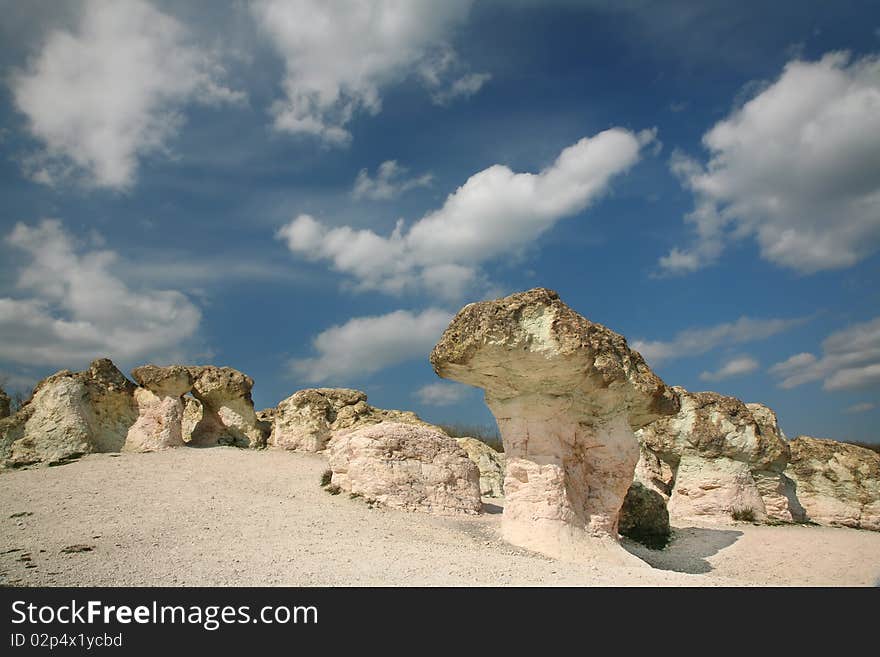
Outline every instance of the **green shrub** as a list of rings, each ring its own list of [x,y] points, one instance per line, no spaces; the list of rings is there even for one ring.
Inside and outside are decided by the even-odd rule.
[[[321,487],[326,487],[331,484],[332,478],[332,471],[328,469],[322,474],[321,479]]]
[[[741,508],[737,509],[733,509],[731,512],[731,516],[734,520],[738,521],[742,521],[753,522],[755,519],[755,514],[753,509],[749,508]]]
[[[498,452],[504,452],[503,444],[499,433],[497,427],[486,425],[472,425],[457,423],[437,425],[451,437],[455,438],[468,437],[474,438],[488,445]]]

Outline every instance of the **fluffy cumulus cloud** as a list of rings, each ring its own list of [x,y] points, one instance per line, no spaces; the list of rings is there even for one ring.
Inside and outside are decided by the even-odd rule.
[[[674,249],[659,261],[665,272],[691,272],[714,262],[731,240],[754,236],[763,258],[801,273],[851,266],[880,248],[880,57],[870,56],[853,61],[847,53],[835,52],[817,61],[791,61],[779,78],[704,134],[703,143],[711,155],[705,165],[678,153],[672,157],[672,169],[695,196],[695,210],[685,218],[694,229],[695,239],[691,247]]]
[[[30,261],[19,270],[15,285],[16,297],[0,296],[0,360],[28,365],[43,365],[79,367],[98,356],[107,356],[126,364],[147,359],[161,360],[176,357],[200,325],[201,313],[182,293],[173,290],[131,289],[111,271],[119,256],[110,250],[83,250],[57,220],[44,220],[35,226],[18,223],[5,240],[8,246],[25,254]]]
[[[472,176],[446,199],[442,207],[427,214],[407,229],[401,219],[390,236],[380,235],[371,230],[328,226],[307,214],[300,215],[280,230],[278,235],[294,254],[313,261],[327,260],[333,269],[348,276],[357,290],[375,290],[396,294],[412,289],[422,289],[448,299],[456,299],[484,279],[479,267],[484,262],[522,251],[561,219],[584,210],[606,190],[612,177],[627,170],[638,161],[641,147],[655,138],[652,130],[637,134],[615,128],[581,140],[563,150],[553,164],[538,173],[516,173],[506,166],[494,165]]]
[[[170,138],[176,134],[183,121],[182,107],[189,102],[217,103],[242,101],[245,97],[218,82],[222,72],[214,59],[191,43],[189,32],[177,21],[141,0],[90,0],[86,2],[77,31],[53,31],[25,69],[12,74],[10,81],[15,107],[27,117],[29,133],[43,144],[40,151],[24,159],[25,170],[33,180],[48,184],[73,176],[90,185],[115,189],[129,188],[136,178],[139,159],[145,155],[167,152]]]
[[[713,372],[705,371],[700,374],[700,379],[706,381],[718,381],[732,377],[745,375],[756,371],[759,367],[758,361],[749,356],[738,356],[731,359],[722,364],[720,368]]]
[[[289,364],[291,373],[311,383],[320,382],[345,383],[355,377],[369,375],[391,366],[416,358],[426,358],[452,318],[452,314],[442,309],[430,308],[419,313],[401,310],[382,315],[352,318],[344,324],[331,327],[317,335],[312,342],[316,355],[310,358],[292,360]]]
[[[408,176],[408,169],[398,164],[396,160],[389,160],[381,163],[377,169],[375,177],[371,177],[366,169],[362,169],[357,175],[352,192],[355,199],[388,200],[395,198],[412,189],[429,186],[433,178],[432,174],[427,173],[416,176]]]
[[[417,390],[414,395],[422,404],[434,406],[448,406],[453,405],[463,400],[471,389],[461,384],[444,382],[436,382],[423,386]]]
[[[700,355],[718,347],[746,343],[765,339],[788,330],[805,322],[805,318],[782,318],[758,319],[743,316],[734,322],[727,322],[704,328],[691,328],[678,332],[670,341],[657,341],[637,340],[631,345],[644,356],[646,360],[655,365],[662,362],[688,356]]]
[[[818,357],[811,353],[799,353],[773,366],[769,371],[780,378],[780,386],[784,388],[793,388],[810,382],[822,380],[824,389],[831,391],[868,388],[880,386],[880,316],[869,321],[858,323],[829,335],[822,343],[822,355]]]
[[[285,63],[284,97],[272,106],[275,128],[281,131],[314,135],[331,144],[345,144],[352,138],[346,126],[359,110],[374,114],[380,111],[382,89],[411,75],[421,78],[440,102],[475,93],[488,76],[467,72],[449,43],[453,30],[467,18],[472,0],[448,0],[444,2],[425,0],[340,0],[333,2],[310,0],[291,2],[284,0],[259,0],[252,5],[254,16]]]

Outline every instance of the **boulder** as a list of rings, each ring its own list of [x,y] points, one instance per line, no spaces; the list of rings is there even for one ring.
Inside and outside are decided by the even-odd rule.
[[[806,436],[799,436],[790,442],[791,459],[785,473],[795,484],[798,498],[805,510],[807,519],[818,524],[850,527],[880,531],[880,454],[866,448],[837,441]]]
[[[187,393],[183,398],[182,433],[182,439],[187,444],[193,444],[193,433],[198,425],[202,422],[204,414],[203,403]]]
[[[11,414],[11,399],[0,386],[0,420],[9,417]]]
[[[501,299],[467,305],[457,314],[431,353],[430,361],[439,376],[482,388],[499,427],[507,460],[502,534],[509,542],[553,556],[577,559],[592,558],[599,552],[613,554],[630,564],[636,561],[618,547],[618,516],[639,458],[639,445],[632,431],[678,410],[678,398],[651,370],[637,352],[630,350],[625,339],[604,326],[589,321],[565,305],[554,291],[538,288]]]
[[[199,446],[228,445],[240,447],[261,448],[265,446],[271,425],[258,419],[254,409],[251,393],[254,383],[252,378],[230,367],[201,366],[188,368],[193,380],[191,395],[201,404],[201,415],[190,432],[190,443]],[[189,403],[190,411],[195,419],[196,407]]]
[[[152,365],[146,365],[132,370],[132,376],[139,385],[134,394],[138,409],[137,421],[129,429],[124,447],[125,451],[146,452],[164,448],[184,445],[182,424],[184,411],[183,395],[192,389],[193,378],[188,368],[178,365],[163,367]]]
[[[681,403],[678,415],[658,419],[636,433],[642,445],[640,461],[636,469],[636,480],[669,498],[668,511],[672,520],[707,519],[729,521],[733,515],[750,516],[759,521],[798,521],[803,519],[803,511],[797,501],[791,481],[783,473],[789,458],[789,449],[772,410],[760,404],[747,405],[737,399],[712,392],[691,393],[677,386],[673,390]]]
[[[478,467],[480,474],[480,491],[483,496],[500,498],[504,496],[503,484],[505,471],[505,455],[497,451],[482,441],[469,437],[462,437],[455,440]]]
[[[481,511],[479,470],[456,441],[445,434],[429,427],[395,422],[384,422],[348,432],[334,440],[329,450],[329,463],[332,474],[331,482],[345,492],[391,507],[442,515],[475,514]]]
[[[274,425],[275,408],[266,408],[256,412],[256,416],[258,421],[265,423],[271,430],[273,423]]]
[[[654,489],[644,485],[638,481],[634,481],[627,493],[620,513],[619,526],[619,534],[646,544],[652,547],[664,547],[671,532],[666,498]]]
[[[60,464],[91,452],[119,452],[124,445],[129,428],[137,419],[137,410],[133,395],[135,387],[115,366],[109,359],[96,359],[88,369],[81,372],[62,370],[39,382],[28,401],[13,416],[0,420],[0,456],[9,467]]]
[[[381,409],[367,405],[367,396],[363,391],[341,388],[318,388],[300,390],[284,400],[272,411],[273,422],[271,434],[268,441],[269,446],[284,449],[308,452],[317,452],[326,449],[333,438],[348,431],[386,421],[428,426],[413,412]]]

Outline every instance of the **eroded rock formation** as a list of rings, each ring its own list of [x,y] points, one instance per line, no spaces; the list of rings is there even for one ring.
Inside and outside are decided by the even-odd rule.
[[[0,420],[9,417],[11,413],[11,399],[0,386]]]
[[[456,441],[445,434],[430,427],[396,422],[382,422],[346,433],[336,438],[329,449],[329,462],[332,473],[332,483],[344,491],[391,507],[447,515],[480,513],[481,506],[478,468]]]
[[[379,409],[367,404],[367,395],[359,390],[340,388],[302,389],[284,400],[272,411],[273,424],[268,443],[270,447],[309,452],[317,452],[327,448],[331,439],[348,431],[382,422],[393,422],[429,426],[414,413],[405,411]]]
[[[477,466],[480,473],[480,490],[482,495],[490,497],[504,497],[503,485],[506,459],[504,454],[497,451],[482,441],[469,437],[456,438],[457,442]]]
[[[115,366],[109,359],[96,359],[85,372],[62,370],[40,381],[35,388],[31,397],[13,416],[0,420],[0,457],[9,467],[20,467],[39,464],[53,465],[65,462],[88,453],[120,451],[125,442],[127,432],[137,417],[137,408],[133,396],[135,387]]]
[[[265,446],[269,426],[256,417],[251,396],[253,381],[249,376],[229,367],[175,365],[164,367],[148,365],[132,370],[132,376],[140,386],[135,393],[140,415],[129,433],[125,449],[129,451],[146,451],[189,444],[195,446],[227,445],[256,448]]]
[[[506,502],[502,520],[502,535],[512,543],[555,556],[583,558],[609,548],[618,538],[618,516],[639,458],[639,446],[632,430],[678,411],[678,398],[648,367],[638,353],[630,350],[624,338],[603,326],[589,321],[566,306],[553,291],[539,288],[497,300],[466,305],[453,320],[430,355],[437,375],[484,389],[486,402],[497,420],[508,462],[504,484]]]
[[[203,366],[188,368],[193,380],[191,395],[200,403],[201,416],[197,417],[197,407],[193,403],[188,406],[192,418],[197,420],[190,431],[188,441],[197,446],[232,445],[240,447],[260,448],[265,446],[271,425],[259,419],[255,412],[251,394],[254,383],[252,378],[232,368],[226,367]]]
[[[799,436],[790,442],[791,460],[785,472],[795,483],[798,498],[804,509],[808,520],[821,524],[850,527],[880,531],[880,454],[862,447],[827,439]]]
[[[668,511],[672,520],[715,519],[729,521],[735,513],[755,520],[798,521],[803,519],[803,511],[797,501],[792,482],[783,473],[789,459],[789,449],[772,410],[760,404],[746,405],[737,399],[712,392],[691,393],[677,386],[674,390],[681,403],[678,415],[657,420],[636,433],[642,445],[640,461],[636,470],[636,479],[669,498]]]
[[[146,365],[132,370],[132,376],[139,386],[135,392],[138,411],[138,418],[128,431],[124,449],[128,451],[142,452],[184,445],[182,426],[184,410],[183,395],[192,388],[193,378],[187,367],[179,365],[163,367],[152,365]]]

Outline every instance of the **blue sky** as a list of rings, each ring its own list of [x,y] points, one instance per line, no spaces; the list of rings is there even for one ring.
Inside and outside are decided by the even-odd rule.
[[[880,441],[880,59],[880,10],[871,2],[688,3],[682,2],[261,2],[125,2],[2,2],[0,177],[0,371],[8,389],[29,389],[36,380],[62,367],[81,368],[96,356],[109,356],[126,370],[140,363],[180,361],[229,365],[254,376],[257,407],[273,405],[299,388],[321,385],[358,387],[378,406],[412,409],[430,421],[491,422],[479,391],[436,379],[426,357],[454,312],[466,303],[537,286],[550,287],[580,313],[625,335],[667,383],[767,403],[777,411],[784,431],[852,440]]]

